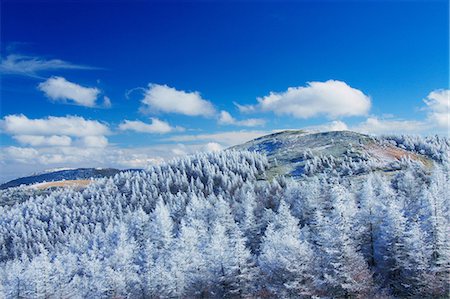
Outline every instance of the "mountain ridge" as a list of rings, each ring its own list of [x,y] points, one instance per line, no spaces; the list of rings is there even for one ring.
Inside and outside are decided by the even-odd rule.
[[[254,151],[266,154],[269,160],[270,168],[268,172],[270,176],[285,175],[299,178],[311,171],[311,165],[325,163],[334,163],[344,167],[346,163],[359,163],[371,161],[374,165],[372,170],[377,169],[385,172],[398,170],[398,162],[403,158],[412,159],[428,166],[432,166],[432,160],[425,156],[402,148],[391,143],[382,143],[374,137],[351,131],[333,131],[321,132],[302,130],[285,130],[259,137],[239,145],[233,146],[225,150],[241,150]],[[50,172],[45,172],[12,180],[0,185],[0,189],[40,183],[67,180],[84,180],[94,178],[110,177],[122,171],[138,171],[142,169],[131,169],[121,170],[113,168],[78,168],[74,169],[66,169]],[[337,166],[329,164],[328,168]],[[355,170],[360,173],[363,170]]]
[[[311,172],[315,172],[313,168],[338,168],[353,167],[368,168],[366,169],[356,169],[350,173],[380,170],[386,172],[398,170],[400,162],[405,159],[421,163],[428,167],[432,166],[433,162],[430,158],[399,146],[393,142],[387,142],[379,138],[351,131],[310,132],[302,130],[288,130],[260,137],[240,145],[235,146],[230,149],[254,151],[266,154],[271,165],[270,172],[274,175],[281,174],[296,177],[300,177]]]
[[[369,138],[350,132],[340,132],[311,135],[286,132],[256,140],[242,146],[242,151],[234,150],[200,153],[149,166],[143,171],[125,171],[108,178],[92,180],[86,188],[50,188],[43,190],[35,186],[0,190],[0,298],[30,298],[75,296],[81,298],[227,298],[240,293],[245,298],[404,298],[408,297],[443,298],[448,290],[448,229],[449,144],[448,138],[406,136]],[[437,162],[429,170],[421,160],[427,157]],[[303,166],[304,171],[294,179],[291,170]],[[290,166],[284,177],[273,172]],[[255,152],[264,149],[266,154]],[[381,168],[391,166],[391,171]],[[285,160],[276,160],[284,155]]]
[[[59,170],[51,172],[42,172],[38,174],[29,176],[21,177],[4,183],[0,185],[0,189],[6,189],[12,187],[16,187],[22,185],[29,185],[39,183],[56,181],[67,180],[77,180],[94,178],[109,177],[117,174],[120,170],[113,168],[104,168],[100,169],[96,168],[78,168],[74,169],[67,169]]]

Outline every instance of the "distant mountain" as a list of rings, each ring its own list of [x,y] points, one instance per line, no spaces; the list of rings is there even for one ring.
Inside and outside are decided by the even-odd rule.
[[[401,169],[401,159],[407,159],[421,163],[425,166],[431,167],[433,162],[431,158],[408,149],[394,141],[382,138],[377,138],[351,131],[315,132],[309,132],[301,130],[288,130],[264,136],[231,148],[233,150],[243,150],[254,151],[265,154],[268,158],[270,165],[268,175],[286,175],[294,177],[300,177],[304,175],[311,175],[323,172],[339,172],[343,174],[355,175],[375,171],[391,172]]]
[[[0,189],[4,189],[12,187],[16,187],[22,185],[27,185],[45,182],[59,181],[64,180],[78,180],[94,178],[109,177],[117,174],[120,170],[112,168],[80,168],[76,169],[66,169],[49,172],[48,171],[38,174],[30,176],[19,178],[5,183],[0,185]]]

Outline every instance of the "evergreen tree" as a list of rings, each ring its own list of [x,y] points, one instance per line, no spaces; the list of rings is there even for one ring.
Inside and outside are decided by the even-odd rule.
[[[265,233],[261,247],[261,254],[259,258],[259,263],[264,279],[263,285],[267,287],[274,295],[280,287],[283,296],[304,295],[310,295],[313,291],[310,283],[311,263],[313,257],[313,253],[310,246],[306,240],[300,240],[300,229],[298,225],[298,220],[292,216],[286,203],[281,200],[278,211],[273,221],[268,226]]]
[[[358,225],[361,230],[361,236],[359,240],[356,240],[360,243],[362,252],[368,262],[369,267],[374,270],[377,268],[377,259],[376,252],[378,252],[379,242],[379,231],[381,219],[380,216],[382,206],[378,201],[375,194],[373,186],[373,176],[369,175],[363,185],[359,195],[359,200],[360,212],[355,215],[357,217]]]
[[[149,167],[146,171],[122,172],[110,178],[98,179],[84,189],[61,188],[38,191],[23,187],[0,190],[0,298],[177,298],[218,297],[231,298],[266,297],[376,298],[380,296],[442,298],[448,294],[450,268],[449,231],[450,187],[448,154],[450,141],[436,137],[426,138],[399,137],[372,140],[388,146],[395,144],[436,160],[436,165],[422,165],[410,159],[392,162],[392,173],[378,171],[384,164],[355,149],[349,149],[343,158],[306,154],[313,171],[310,176],[292,178],[276,177],[272,180],[266,172],[267,158],[255,153],[230,151],[196,155]]]
[[[398,202],[394,200],[387,204],[383,218],[381,238],[383,239],[384,246],[381,250],[380,254],[382,254],[384,262],[382,266],[383,272],[382,274],[385,280],[385,282],[395,294],[402,294],[405,290],[403,283],[406,274],[405,270],[406,270],[405,264],[407,255],[407,250],[405,242],[407,225],[407,221]]]
[[[368,264],[361,253],[358,249],[354,240],[350,237],[354,224],[351,219],[352,213],[344,210],[348,207],[343,205],[346,201],[343,197],[346,194],[340,189],[334,189],[338,193],[333,193],[333,207],[328,216],[324,216],[320,211],[316,212],[314,224],[316,236],[314,238],[317,245],[319,260],[319,267],[315,272],[324,274],[317,277],[316,285],[319,287],[321,293],[327,294],[332,294],[335,296],[364,298],[370,295],[373,290],[373,282],[372,275],[368,268]]]

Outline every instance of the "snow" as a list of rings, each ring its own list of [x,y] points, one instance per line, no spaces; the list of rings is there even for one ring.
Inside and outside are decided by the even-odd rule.
[[[310,134],[295,139],[295,131],[288,136],[299,148],[284,142],[283,134],[278,134],[274,143],[283,145],[270,157],[254,152],[229,150],[215,153],[199,154],[152,166],[145,171],[120,172],[111,177],[89,181],[85,188],[43,188],[60,184],[70,184],[71,180],[36,184],[32,188],[20,187],[0,191],[0,289],[4,298],[205,298],[256,297],[279,298],[376,298],[386,296],[399,297],[445,297],[448,287],[449,202],[450,166],[445,154],[448,149],[448,140],[396,138],[397,145],[403,145],[414,158],[420,150],[426,154],[415,159],[385,160],[398,153],[400,147],[390,143],[393,151],[381,152],[387,139],[375,140],[348,133]],[[391,161],[401,165],[393,174],[385,175],[375,167],[388,167]],[[305,165],[304,173],[293,179],[284,167],[291,169]],[[284,176],[268,176],[274,168],[284,171]],[[375,152],[363,151],[366,144],[373,144]],[[421,162],[428,158],[435,164],[430,168]],[[327,146],[331,138],[337,140],[332,147]],[[381,156],[379,165],[371,159]]]

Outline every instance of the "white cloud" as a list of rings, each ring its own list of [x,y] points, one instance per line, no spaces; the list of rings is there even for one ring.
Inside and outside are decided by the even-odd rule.
[[[430,127],[430,125],[424,121],[410,120],[386,119],[382,119],[375,117],[368,117],[367,120],[357,125],[350,128],[352,130],[363,133],[370,134],[414,134],[423,133],[427,131]]]
[[[328,123],[315,126],[306,127],[305,129],[308,130],[325,132],[328,131],[340,131],[349,130],[348,126],[343,122],[341,121],[333,121]]]
[[[27,163],[39,157],[39,153],[36,149],[32,148],[27,148],[11,146],[3,149],[2,150],[7,157],[8,161],[13,161],[21,163]],[[2,157],[4,156],[3,154]]]
[[[436,122],[432,122],[428,119],[416,120],[396,119],[391,115],[384,115],[383,117],[373,116],[368,117],[367,119],[363,121],[350,126],[341,121],[334,121],[319,125],[306,127],[303,129],[313,131],[337,131],[348,130],[358,132],[365,134],[383,135],[384,134],[416,134],[420,135],[439,134],[445,133],[436,125]]]
[[[103,99],[103,107],[107,108],[111,108],[112,104],[110,98],[108,96],[104,96]]]
[[[219,121],[218,119],[219,124],[233,124],[237,121],[226,111],[221,110],[223,111],[220,112]]]
[[[189,149],[185,146],[187,145],[182,144],[178,144],[174,147],[169,147],[171,153],[175,156],[181,156],[188,155],[189,151]]]
[[[223,148],[223,146],[218,143],[214,142],[210,142],[205,145],[205,151],[208,152],[214,152],[221,151]]]
[[[72,142],[72,139],[68,136],[51,135],[51,136],[29,135],[17,135],[12,137],[19,142],[19,143],[34,146],[70,146]]]
[[[256,105],[240,105],[239,103],[233,102],[233,103],[238,109],[241,113],[252,113],[257,112],[258,108]]]
[[[50,116],[46,118],[38,119],[30,119],[24,115],[10,115],[6,116],[0,121],[0,125],[3,132],[12,135],[39,135],[44,136],[61,135],[81,137],[86,136],[97,136],[109,134],[108,126],[97,121],[84,119],[83,117],[73,116],[60,117]]]
[[[169,141],[182,142],[215,142],[221,145],[226,146],[230,146],[240,144],[258,137],[271,133],[271,131],[226,131],[228,132],[223,132],[207,134],[189,135],[180,135],[172,137],[165,139]]]
[[[424,100],[425,106],[422,110],[427,111],[427,116],[425,119],[415,120],[409,120],[389,118],[381,118],[373,116],[368,118],[363,122],[351,127],[350,129],[356,131],[363,133],[376,134],[445,134],[450,132],[449,122],[450,116],[450,90],[446,89],[440,89],[430,92]]]
[[[30,171],[36,171],[39,166],[52,166],[49,168],[70,166],[75,167],[84,167],[84,164],[89,165],[97,165],[100,161],[104,161],[108,158],[104,156],[106,153],[104,148],[91,147],[59,146],[32,148],[34,147],[19,147],[11,146],[2,149],[2,164],[9,165],[13,167],[19,163],[30,164]]]
[[[13,54],[1,59],[0,68],[0,72],[3,74],[10,74],[27,76],[34,77],[39,77],[38,73],[44,71],[49,71],[67,69],[83,69],[87,70],[96,68],[88,66],[72,64],[72,63],[57,59],[53,59],[47,60],[43,58],[39,57],[28,56]]]
[[[143,107],[143,111],[175,113],[191,116],[213,116],[215,113],[215,109],[212,103],[202,98],[199,92],[196,91],[192,92],[181,91],[166,85],[153,84],[149,84],[149,88],[145,92],[145,96],[142,100]]]
[[[443,90],[445,89],[441,89],[439,90],[435,90],[430,93],[424,101],[426,108],[424,109],[428,111],[428,120],[438,126],[444,128],[449,129],[450,111],[450,89]]]
[[[218,123],[222,125],[233,125],[251,127],[264,125],[265,124],[265,120],[256,118],[252,118],[243,120],[237,120],[233,117],[226,111],[222,110],[219,116]]]
[[[371,105],[371,101],[369,97],[359,90],[351,87],[344,82],[335,80],[329,80],[325,82],[308,82],[306,87],[290,87],[284,92],[279,93],[273,92],[266,96],[258,99],[258,105],[237,106],[243,112],[249,112],[256,111],[267,112],[271,111],[278,115],[290,115],[297,118],[308,118],[323,115],[333,118],[348,116],[355,116],[367,114]]]
[[[47,80],[43,82],[38,85],[39,90],[40,90],[46,94],[46,96],[55,101],[66,103],[72,103],[80,106],[91,107],[95,107],[97,98],[101,92],[96,88],[84,87],[77,84],[68,81],[62,77],[52,77]]]
[[[137,132],[142,133],[157,133],[161,134],[168,133],[175,131],[184,131],[184,128],[180,127],[174,127],[170,126],[167,122],[160,120],[157,118],[151,118],[152,123],[148,124],[141,121],[134,121],[126,120],[122,122],[119,126],[119,130],[128,130]]]
[[[41,147],[37,148],[29,147],[17,147],[13,146],[0,148],[0,165],[2,170],[0,173],[0,181],[3,181],[16,178],[20,176],[28,175],[33,172],[56,168],[102,167],[125,168],[144,168],[152,164],[159,163],[177,156],[181,156],[198,152],[220,150],[220,145],[209,143],[187,145],[181,144],[162,144],[145,147],[119,148],[113,146],[101,147],[66,146],[57,147]]]
[[[102,148],[107,146],[108,145],[108,141],[106,137],[104,136],[97,136],[93,135],[95,136],[86,136],[82,138],[83,142],[86,147],[98,147]]]
[[[143,153],[128,151],[118,155],[118,160],[116,160],[117,164],[118,167],[133,168],[144,168],[150,166],[148,165],[153,165],[161,163],[165,160],[157,156],[156,158],[147,153]]]
[[[329,131],[341,131],[348,130],[348,127],[344,122],[340,121],[333,121],[330,123],[326,125],[328,126],[324,127]]]
[[[104,136],[110,133],[108,126],[97,121],[89,120],[77,116],[55,117],[51,116],[43,119],[30,119],[23,115],[7,115],[0,122],[0,126],[2,129],[2,133],[8,134],[21,144],[36,147],[68,148],[74,145],[82,149],[93,148],[105,148],[108,144],[108,139]],[[52,158],[54,160],[56,159],[63,160],[60,154]],[[41,159],[47,159],[45,155]]]

